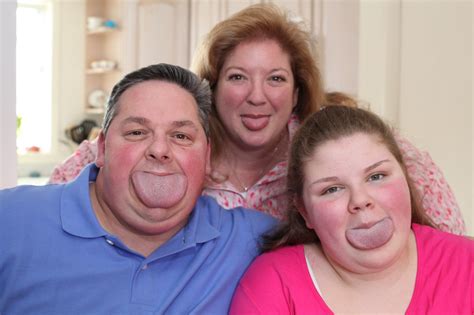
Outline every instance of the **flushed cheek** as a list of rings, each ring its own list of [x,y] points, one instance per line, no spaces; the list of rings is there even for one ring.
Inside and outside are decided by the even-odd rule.
[[[337,200],[321,200],[315,201],[314,199],[311,203],[312,214],[311,219],[313,228],[319,232],[326,232],[328,226],[335,228],[341,226],[345,220],[344,219],[344,211],[342,207],[341,202]]]
[[[217,106],[222,110],[228,110],[239,107],[243,103],[245,99],[246,92],[246,88],[242,86],[225,86],[217,93],[216,100]]]
[[[385,209],[393,209],[394,212],[393,215],[401,215],[410,218],[411,208],[410,195],[408,186],[404,178],[400,178],[389,183],[384,186],[384,194],[380,197],[379,201]]]
[[[180,160],[180,165],[183,170],[186,174],[188,178],[188,181],[193,182],[193,181],[200,182],[204,178],[206,167],[206,156],[200,151],[198,152],[184,152],[184,155],[190,158],[184,158]]]
[[[272,97],[271,96],[273,106],[277,109],[288,109],[290,112],[293,106],[292,101],[293,103],[293,98],[292,91],[290,90],[283,90],[285,91],[276,92],[278,91],[273,92]]]

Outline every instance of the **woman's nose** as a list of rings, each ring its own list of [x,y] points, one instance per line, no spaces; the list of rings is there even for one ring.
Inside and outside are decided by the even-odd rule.
[[[251,85],[251,89],[247,98],[248,102],[252,105],[257,106],[265,104],[266,100],[265,92],[264,89],[263,82],[252,82]]]

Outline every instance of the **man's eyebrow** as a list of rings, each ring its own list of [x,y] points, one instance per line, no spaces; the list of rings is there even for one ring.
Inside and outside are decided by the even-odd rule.
[[[194,129],[198,130],[198,128],[194,122],[190,120],[181,120],[177,121],[173,121],[172,123],[173,127],[177,128],[182,127],[190,127]]]
[[[150,120],[144,117],[138,116],[130,116],[128,117],[122,121],[122,124],[133,123],[137,123],[143,125],[147,125],[152,124]],[[193,121],[189,120],[179,120],[177,121],[172,121],[171,124],[174,128],[184,127],[189,126],[187,127],[191,127],[194,129],[198,129],[196,125]]]
[[[148,125],[150,122],[150,120],[144,117],[138,116],[130,116],[128,117],[122,121],[122,124],[133,123],[137,123],[143,125]]]

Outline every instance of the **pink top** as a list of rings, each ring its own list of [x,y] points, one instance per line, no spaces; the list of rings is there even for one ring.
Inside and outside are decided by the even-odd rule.
[[[458,236],[446,233],[424,226],[413,224],[412,228],[416,238],[418,262],[415,286],[406,314],[474,314],[474,241]],[[229,314],[334,314],[315,288],[306,263],[303,244],[298,246],[285,247],[263,254],[254,261],[241,280],[236,290]]]
[[[427,213],[433,221],[442,230],[457,234],[465,234],[465,225],[458,205],[451,189],[445,179],[441,171],[426,152],[422,152],[415,147],[406,139],[396,134],[397,142],[401,150],[408,169],[409,176],[414,180],[415,187],[423,198],[422,203]],[[287,201],[285,196],[288,161],[283,161],[276,165],[245,193],[241,192],[228,181],[217,183],[209,180],[202,194],[214,197],[223,207],[228,209],[240,206],[256,209],[262,211],[280,219],[284,218],[284,214],[287,209]],[[54,169],[49,182],[54,183],[66,182],[74,179],[87,164],[94,161],[97,153],[97,143],[85,140],[70,157]],[[289,137],[290,141],[300,124],[296,116],[292,116],[288,124]]]

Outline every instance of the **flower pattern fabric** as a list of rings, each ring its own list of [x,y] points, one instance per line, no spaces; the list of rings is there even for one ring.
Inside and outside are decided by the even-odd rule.
[[[439,168],[433,161],[428,153],[419,150],[399,133],[395,132],[396,139],[402,153],[409,175],[422,199],[422,204],[428,215],[441,230],[461,235],[466,233],[465,225],[459,207],[452,191]],[[288,162],[282,161],[276,165],[255,184],[245,192],[241,192],[228,181],[219,183],[208,181],[202,194],[215,198],[219,204],[228,209],[240,206],[259,210],[283,220],[288,207],[286,196],[286,178]],[[84,140],[71,156],[53,170],[49,183],[62,183],[74,179],[87,164],[94,161],[97,153],[97,142]],[[288,129],[290,141],[300,124],[296,116],[292,116],[288,124]]]

